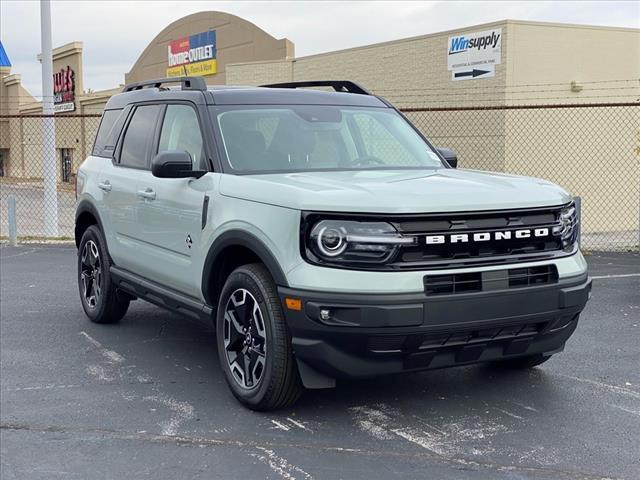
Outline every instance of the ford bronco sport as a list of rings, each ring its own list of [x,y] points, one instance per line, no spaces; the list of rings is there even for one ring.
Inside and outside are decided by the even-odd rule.
[[[337,380],[487,362],[518,368],[534,367],[561,351],[576,327],[592,286],[579,247],[579,201],[549,181],[503,174],[458,170],[453,151],[435,148],[393,105],[349,81],[302,82],[256,87],[207,87],[200,76],[149,81],[131,85],[110,99],[104,111],[92,154],[81,164],[77,179],[78,200],[75,233],[80,297],[87,316],[96,323],[119,322],[132,300],[142,299],[215,326],[219,359],[230,389],[240,402],[255,410],[268,410],[292,405],[304,388],[332,388]],[[299,87],[333,87],[332,91]]]

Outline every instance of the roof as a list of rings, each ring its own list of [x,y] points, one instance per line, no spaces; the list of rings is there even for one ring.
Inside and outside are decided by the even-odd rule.
[[[206,92],[195,90],[183,90],[179,87],[165,88],[144,88],[115,95],[110,99],[106,107],[108,109],[122,108],[131,103],[168,100],[189,100],[199,104],[222,105],[338,105],[343,106],[388,107],[383,101],[375,96],[341,92],[331,92],[308,89],[272,88],[245,86],[247,87],[209,86]]]
[[[11,67],[12,65],[8,56],[1,41],[0,42],[0,67]]]

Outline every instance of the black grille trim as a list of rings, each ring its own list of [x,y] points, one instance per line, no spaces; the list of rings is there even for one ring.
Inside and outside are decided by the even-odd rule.
[[[369,338],[367,344],[367,350],[373,353],[399,353],[407,355],[420,355],[429,352],[433,353],[448,350],[460,351],[473,346],[479,346],[483,348],[489,345],[502,344],[504,348],[505,354],[518,352],[508,352],[517,344],[523,345],[543,335],[556,333],[575,324],[579,317],[577,313],[556,318],[517,324],[506,324],[487,327],[461,329],[450,332],[416,333],[406,334],[374,335]],[[405,359],[410,362],[410,356]]]
[[[509,288],[522,288],[539,285],[545,285],[558,282],[558,273],[555,265],[542,265],[544,266],[527,267],[508,270],[509,280]]]
[[[480,272],[444,275],[427,276],[424,278],[425,292],[429,295],[438,295],[464,293],[477,292],[482,291],[482,276]]]
[[[480,272],[434,275],[425,275],[423,280],[426,295],[431,296],[459,294],[523,288],[554,284],[558,282],[558,274],[556,265],[550,264],[537,266]]]

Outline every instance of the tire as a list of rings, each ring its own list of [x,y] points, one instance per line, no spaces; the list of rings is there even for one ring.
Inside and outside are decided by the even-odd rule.
[[[527,369],[532,368],[545,362],[549,360],[553,356],[549,355],[536,354],[534,355],[514,358],[512,359],[501,360],[493,363],[493,365],[500,368],[509,369]]]
[[[236,399],[248,408],[258,411],[268,411],[290,407],[299,397],[303,390],[292,348],[290,335],[284,316],[274,281],[265,266],[261,264],[250,264],[239,267],[230,274],[222,290],[217,311],[216,328],[219,358],[228,385]]]
[[[87,228],[82,237],[78,251],[78,284],[81,301],[85,313],[93,323],[117,323],[126,313],[130,303],[129,298],[119,293],[111,279],[109,271],[111,265],[104,238],[98,226],[92,225]]]

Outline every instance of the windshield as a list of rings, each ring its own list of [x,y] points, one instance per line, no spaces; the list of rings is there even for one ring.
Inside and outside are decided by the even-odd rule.
[[[237,106],[214,109],[214,119],[229,166],[237,172],[266,172],[323,170],[423,168],[434,168],[443,167],[439,157],[402,117],[392,109],[307,105],[269,106]]]

